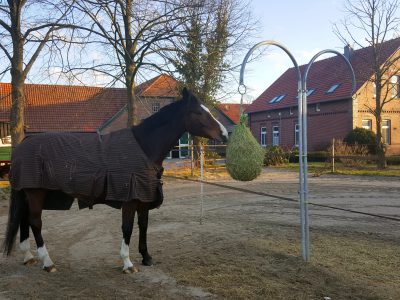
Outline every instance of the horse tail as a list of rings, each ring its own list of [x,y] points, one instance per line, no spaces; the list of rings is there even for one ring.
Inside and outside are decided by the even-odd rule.
[[[27,203],[25,200],[25,194],[22,190],[18,191],[14,189],[11,189],[10,203],[8,221],[6,233],[4,242],[3,247],[3,253],[8,256],[12,251],[17,233],[22,219],[23,213],[27,208]]]

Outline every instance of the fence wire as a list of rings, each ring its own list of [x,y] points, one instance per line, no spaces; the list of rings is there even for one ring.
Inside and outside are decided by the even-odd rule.
[[[185,178],[177,176],[169,175],[164,175],[164,177],[176,179],[193,182],[202,183],[219,187],[233,190],[245,193],[248,193],[286,201],[291,202],[299,203],[299,200],[297,199],[275,195],[243,188],[235,187],[223,184],[201,180],[195,179]],[[400,218],[377,214],[365,212],[349,209],[338,207],[330,205],[308,202],[308,204],[317,207],[321,207],[336,210],[343,211],[356,214],[364,215],[388,220],[400,222]],[[228,207],[241,206],[239,205],[228,205],[230,206],[225,206],[208,210],[209,211]]]

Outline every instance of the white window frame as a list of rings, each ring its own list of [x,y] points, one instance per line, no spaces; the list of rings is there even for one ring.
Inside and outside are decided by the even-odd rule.
[[[363,119],[362,122],[362,128],[369,130],[372,130],[372,119]],[[364,125],[364,122],[368,123],[368,125]]]
[[[392,98],[400,98],[400,76],[396,75],[395,75],[393,76],[392,76],[390,81],[391,85],[392,94]]]
[[[315,111],[318,112],[321,110],[320,107],[320,103],[316,103],[315,107]]]
[[[391,120],[387,119],[383,119],[385,120],[382,120],[381,127],[382,138],[385,144],[390,145],[391,143]],[[386,125],[383,124],[386,123]]]
[[[300,132],[299,128],[299,124],[297,123],[295,123],[294,130],[294,135],[295,139],[294,146],[299,147]]]
[[[260,130],[260,143],[262,147],[266,147],[267,146],[266,141],[266,136],[267,132],[266,127],[261,127]]]
[[[291,106],[289,109],[289,115],[293,115],[293,109]]]
[[[279,146],[280,142],[280,130],[279,125],[273,125],[272,128],[272,145],[277,146]]]

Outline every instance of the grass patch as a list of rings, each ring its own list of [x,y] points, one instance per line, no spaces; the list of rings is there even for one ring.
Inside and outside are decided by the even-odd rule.
[[[7,161],[11,160],[11,147],[0,147],[0,161]]]
[[[231,240],[207,242],[207,252],[203,256],[197,252],[187,256],[180,257],[180,263],[169,270],[177,279],[179,284],[201,287],[224,299],[322,299],[327,296],[336,299],[395,299],[400,293],[400,278],[397,274],[400,267],[400,258],[397,254],[400,250],[400,245],[394,241],[382,239],[368,235],[359,234],[355,235],[323,231],[313,232],[312,254],[311,262],[305,264],[299,256],[300,250],[298,237],[290,233],[291,228],[276,228],[277,232],[266,235],[260,233],[256,235],[246,237],[242,236],[235,241]]]
[[[341,163],[335,163],[335,171],[336,172],[332,173],[331,166],[330,164],[321,162],[308,162],[308,172],[315,175],[328,174],[356,175],[373,176],[400,176],[400,165],[392,165],[383,170],[377,169],[375,165],[366,165],[361,167],[355,168],[344,167]],[[289,163],[283,165],[275,166],[276,168],[289,169],[287,170],[299,171],[299,163]]]
[[[191,167],[187,168],[186,167],[184,168],[175,169],[169,170],[165,170],[164,172],[164,176],[168,177],[169,176],[174,176],[183,178],[200,179],[201,174],[200,173],[200,169],[198,168],[194,168],[192,172]],[[230,178],[230,176],[227,171],[225,167],[215,166],[209,166],[204,169],[204,174],[203,172],[204,177],[206,180],[213,179],[225,179]]]

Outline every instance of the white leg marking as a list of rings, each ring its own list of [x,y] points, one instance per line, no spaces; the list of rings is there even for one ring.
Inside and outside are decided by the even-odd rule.
[[[30,244],[29,237],[19,244],[20,248],[20,249],[23,253],[24,254],[24,258],[23,262],[25,263],[34,258],[30,250]]]
[[[133,267],[133,265],[129,257],[129,246],[126,244],[124,238],[122,241],[120,253],[124,265],[123,270],[127,270],[129,268]]]
[[[37,249],[39,250],[37,250],[39,258],[42,260],[43,264],[43,268],[49,267],[55,265],[49,256],[48,252],[45,245],[42,245],[44,246]]]
[[[222,134],[223,135],[228,139],[228,132],[224,126],[212,115],[210,111],[205,105],[201,104],[201,106],[205,111],[209,113],[214,120],[219,124]]]

